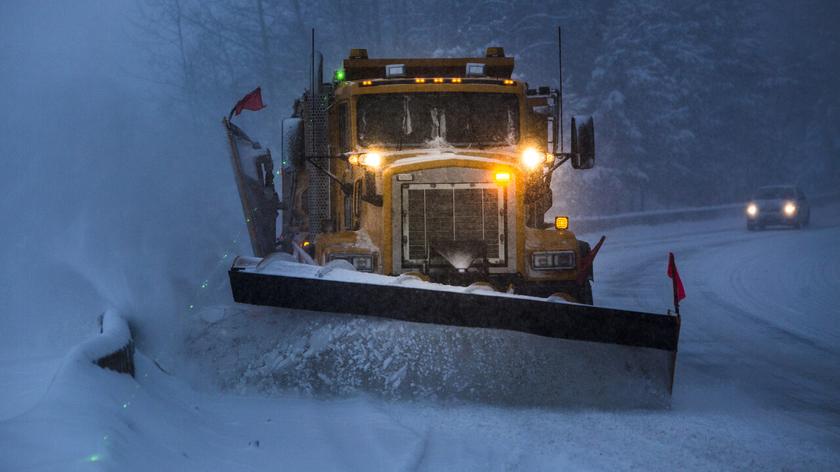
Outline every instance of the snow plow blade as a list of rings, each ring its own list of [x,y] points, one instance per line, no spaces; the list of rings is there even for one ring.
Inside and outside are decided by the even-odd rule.
[[[492,292],[465,292],[462,287],[434,288],[436,284],[419,283],[413,286],[402,285],[396,277],[362,274],[377,279],[374,283],[324,275],[323,267],[294,264],[309,269],[313,274],[269,272],[260,268],[259,259],[239,257],[229,271],[230,283],[234,299],[237,303],[386,318],[403,321],[462,327],[512,331],[565,341],[557,366],[563,373],[563,391],[558,391],[559,397],[568,396],[572,403],[583,403],[579,395],[593,395],[624,400],[631,389],[635,395],[642,389],[645,399],[631,406],[658,407],[670,403],[680,326],[680,317],[553,301],[545,299]],[[583,387],[575,383],[574,377],[585,377],[591,385]],[[389,284],[388,279],[398,282]]]

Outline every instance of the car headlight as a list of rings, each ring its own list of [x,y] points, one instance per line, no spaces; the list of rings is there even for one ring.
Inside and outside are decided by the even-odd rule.
[[[785,215],[789,216],[793,216],[796,212],[797,209],[795,204],[792,202],[787,202],[783,208]]]
[[[536,270],[546,270],[569,269],[576,267],[575,251],[552,251],[550,252],[536,252],[531,255],[531,261],[532,267]]]
[[[756,216],[758,213],[758,208],[756,204],[755,203],[751,203],[747,206],[746,211],[749,216]]]
[[[370,254],[329,254],[327,257],[327,262],[335,260],[344,260],[352,264],[357,271],[364,272],[373,272],[375,267],[374,260],[374,255]]]

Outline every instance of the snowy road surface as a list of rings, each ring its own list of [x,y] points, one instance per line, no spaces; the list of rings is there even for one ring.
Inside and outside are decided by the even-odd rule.
[[[182,352],[167,359],[176,375],[166,375],[140,354],[137,380],[87,366],[61,365],[61,359],[0,359],[0,470],[502,470],[725,470],[839,470],[840,462],[840,204],[814,209],[811,228],[801,231],[779,229],[756,233],[746,232],[742,218],[611,229],[596,266],[595,300],[602,305],[661,312],[670,305],[670,286],[664,274],[668,250],[674,252],[687,289],[672,409],[655,411],[589,410],[440,401],[442,385],[454,385],[469,368],[457,362],[466,350],[489,352],[497,345],[505,358],[516,354],[516,342],[490,336],[490,347],[478,345],[474,336],[450,330],[435,334],[412,334],[412,324],[358,319],[346,324],[335,316],[302,314],[247,307],[209,307],[189,327]],[[419,364],[439,385],[413,385],[405,367],[407,358],[437,355],[447,360],[435,365]],[[513,361],[503,367],[516,377],[499,379],[492,389],[514,384],[533,385],[539,370],[515,373],[522,366]],[[382,373],[378,381],[341,372]],[[336,357],[335,350],[355,350]]]

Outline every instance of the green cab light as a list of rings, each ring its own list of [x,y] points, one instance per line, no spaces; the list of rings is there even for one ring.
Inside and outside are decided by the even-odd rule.
[[[336,69],[334,73],[334,78],[335,82],[341,82],[345,81],[346,75],[345,70],[343,69]]]

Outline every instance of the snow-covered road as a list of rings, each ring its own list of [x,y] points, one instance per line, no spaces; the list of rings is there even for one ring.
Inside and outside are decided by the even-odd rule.
[[[840,462],[840,204],[815,208],[812,227],[802,231],[781,230],[747,233],[742,218],[611,229],[596,266],[595,300],[602,305],[661,312],[670,306],[670,287],[665,272],[668,251],[674,251],[689,296],[682,304],[683,321],[672,409],[651,411],[614,411],[495,405],[435,400],[441,386],[413,385],[409,390],[396,388],[412,380],[400,365],[408,359],[439,356],[449,360],[436,365],[420,364],[443,383],[455,384],[469,368],[458,364],[466,348],[485,353],[501,348],[506,358],[529,347],[513,338],[494,337],[480,345],[474,334],[375,320],[355,320],[347,324],[335,316],[280,312],[263,308],[209,307],[189,326],[184,352],[169,360],[176,375],[167,375],[141,354],[137,380],[94,368],[64,365],[57,375],[34,375],[59,364],[43,359],[4,362],[0,385],[8,392],[26,388],[27,394],[1,394],[6,405],[0,416],[0,470],[104,469],[117,470],[573,470],[839,470]],[[513,379],[499,378],[492,388],[529,385],[544,372],[539,367]],[[382,372],[383,379],[365,379],[342,372]],[[497,368],[513,372],[523,365],[513,362]],[[35,392],[46,392],[38,403],[31,400]]]
[[[819,218],[812,227],[804,231],[778,229],[755,233],[743,231],[741,219],[724,219],[710,222],[670,225],[658,237],[648,228],[624,228],[614,232],[612,245],[604,251],[601,267],[607,268],[596,286],[595,295],[611,304],[659,311],[670,303],[668,281],[661,277],[667,250],[675,251],[689,294],[682,307],[684,313],[674,400],[675,408],[701,405],[706,401],[713,402],[717,386],[738,389],[738,395],[772,409],[783,410],[826,426],[836,434],[840,433],[840,218],[838,206],[819,209]]]

